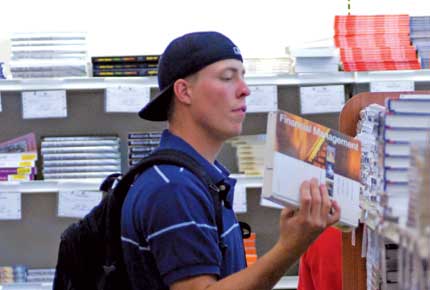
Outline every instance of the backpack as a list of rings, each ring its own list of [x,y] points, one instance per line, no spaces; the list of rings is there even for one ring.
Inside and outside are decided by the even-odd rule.
[[[143,159],[123,176],[117,174],[109,175],[100,186],[100,190],[106,193],[100,204],[95,207],[80,221],[72,224],[62,233],[61,237],[54,281],[52,290],[127,290],[131,288],[123,258],[121,242],[121,212],[123,203],[131,185],[142,172],[154,165],[166,164],[175,165],[186,168],[203,181],[212,195],[215,206],[215,218],[218,231],[218,244],[223,253],[226,247],[221,236],[223,229],[221,206],[222,199],[228,192],[228,188],[214,184],[208,175],[194,159],[185,153],[171,149],[162,149],[155,152]]]

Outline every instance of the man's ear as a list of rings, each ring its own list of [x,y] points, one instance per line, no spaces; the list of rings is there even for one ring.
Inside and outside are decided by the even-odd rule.
[[[178,101],[185,104],[190,104],[191,102],[190,89],[190,84],[187,80],[183,79],[177,79],[173,87],[174,93],[177,97]]]

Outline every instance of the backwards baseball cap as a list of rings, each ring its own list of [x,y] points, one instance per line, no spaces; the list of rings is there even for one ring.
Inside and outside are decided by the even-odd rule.
[[[176,80],[186,77],[197,72],[207,66],[215,62],[226,59],[236,59],[243,62],[240,51],[231,40],[222,34],[217,32],[196,32],[183,35],[173,40],[167,47],[160,58],[158,66],[158,82],[160,91],[157,96],[153,99],[139,112],[139,116],[144,119],[154,121],[163,121],[167,120],[167,116],[173,93],[173,86]]]

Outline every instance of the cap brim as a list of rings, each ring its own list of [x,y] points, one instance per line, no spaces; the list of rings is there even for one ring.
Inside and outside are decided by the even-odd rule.
[[[173,84],[170,85],[163,90],[155,97],[143,108],[139,112],[138,114],[141,118],[152,121],[166,121],[170,104],[172,93]]]

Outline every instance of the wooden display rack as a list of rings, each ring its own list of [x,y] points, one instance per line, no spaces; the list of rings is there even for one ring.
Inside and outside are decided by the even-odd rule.
[[[359,228],[355,232],[355,246],[352,246],[352,233],[343,233],[342,236],[342,290],[366,290],[366,259],[361,257],[363,233],[363,224],[360,224]],[[355,136],[357,124],[360,118],[360,111],[367,106],[374,103],[384,105],[386,98],[397,98],[402,94],[430,94],[430,91],[414,91],[412,92],[395,92],[373,93],[367,92],[358,94],[349,99],[343,108],[340,114],[338,127],[341,132],[350,136]]]

